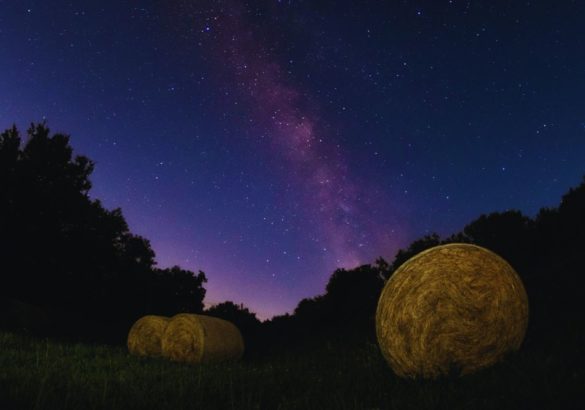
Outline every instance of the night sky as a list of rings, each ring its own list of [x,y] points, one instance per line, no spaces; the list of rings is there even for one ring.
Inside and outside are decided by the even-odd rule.
[[[204,270],[208,276],[206,305],[228,300],[244,304],[263,318],[293,310],[300,299],[321,293],[334,268],[373,262],[380,255],[391,261],[397,250],[431,231],[449,236],[482,213],[518,209],[532,217],[542,206],[555,206],[563,193],[580,182],[585,170],[585,3],[577,1],[307,1],[254,1],[230,0],[126,1],[0,0],[0,129],[16,123],[23,131],[31,121],[46,119],[52,131],[71,134],[74,149],[96,161],[91,194],[109,208],[121,207],[132,231],[150,239],[160,267],[177,264],[192,271]]]

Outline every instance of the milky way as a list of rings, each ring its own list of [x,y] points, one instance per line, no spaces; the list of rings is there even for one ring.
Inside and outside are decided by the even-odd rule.
[[[290,184],[307,220],[306,234],[323,253],[323,257],[329,267],[354,267],[362,263],[370,263],[375,258],[396,249],[400,224],[395,220],[393,226],[380,224],[380,213],[390,213],[397,208],[395,203],[391,205],[387,199],[375,198],[376,186],[357,179],[346,166],[343,147],[329,134],[315,107],[315,99],[291,81],[287,71],[249,21],[245,10],[239,2],[227,1],[205,12],[191,13],[196,38],[204,53],[209,53],[216,68],[224,74],[222,78],[232,86],[245,102],[249,116],[242,126],[254,129],[259,137],[249,143],[260,145],[265,155],[276,156],[284,161],[285,175],[282,184]],[[291,64],[290,59],[283,64]]]

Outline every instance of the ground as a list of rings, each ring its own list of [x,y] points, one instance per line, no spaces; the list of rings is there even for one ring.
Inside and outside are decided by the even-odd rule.
[[[542,351],[523,349],[496,366],[467,377],[451,377],[432,382],[400,379],[393,375],[374,343],[350,348],[329,343],[251,358],[235,363],[195,366],[172,363],[162,359],[147,359],[130,356],[124,348],[66,343],[0,332],[0,409],[222,409],[455,409],[555,409],[578,408],[585,400],[585,370],[580,358],[571,361],[572,349]]]

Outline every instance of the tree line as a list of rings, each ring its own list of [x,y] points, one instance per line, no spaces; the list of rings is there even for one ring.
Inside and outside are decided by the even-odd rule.
[[[15,126],[0,134],[0,261],[0,326],[15,326],[23,322],[37,324],[37,331],[72,337],[83,335],[90,340],[123,341],[130,324],[142,315],[155,313],[169,316],[179,312],[203,312],[206,276],[202,270],[196,273],[177,267],[157,269],[154,253],[147,239],[131,233],[120,209],[106,210],[99,200],[89,198],[94,162],[83,156],[74,156],[67,135],[51,134],[45,123],[30,125],[25,143]],[[251,353],[314,342],[361,343],[375,340],[374,318],[378,297],[386,281],[401,264],[421,251],[440,244],[455,242],[473,243],[490,249],[502,256],[517,270],[526,287],[530,304],[530,318],[526,345],[544,345],[561,337],[580,337],[583,288],[579,286],[585,263],[585,177],[581,184],[565,193],[558,207],[543,209],[532,219],[515,210],[482,215],[464,227],[462,231],[446,238],[433,234],[425,236],[397,252],[391,264],[383,259],[352,269],[338,269],[331,276],[323,295],[301,300],[292,314],[281,315],[262,323],[245,307],[228,301],[209,308],[205,313],[231,320],[241,329]]]
[[[4,326],[18,325],[22,315],[41,316],[34,320],[26,321],[31,330],[73,336],[83,335],[90,339],[113,340],[136,318],[152,312],[171,315],[179,311],[199,312],[203,309],[206,277],[203,272],[194,273],[177,266],[162,270],[155,267],[155,255],[147,239],[131,233],[120,209],[106,210],[99,200],[89,198],[91,183],[89,179],[95,164],[85,156],[74,156],[68,135],[52,134],[46,124],[31,124],[24,142],[16,126],[4,131],[0,136],[0,299]],[[32,314],[21,307],[29,304],[39,308]]]
[[[470,243],[485,247],[497,253],[510,263],[522,279],[529,298],[530,314],[525,346],[537,348],[551,348],[559,343],[576,342],[585,343],[585,336],[582,330],[585,323],[582,313],[585,307],[583,280],[585,273],[585,176],[580,184],[563,195],[559,205],[551,208],[542,208],[534,218],[529,218],[516,209],[482,215],[465,226],[462,231],[443,239],[435,233],[423,237],[397,252],[391,264],[380,258],[374,264],[361,266],[352,270],[337,269],[331,277],[323,295],[305,299],[298,304],[293,314],[276,317],[263,325],[272,343],[302,343],[313,338],[335,342],[375,342],[375,315],[378,298],[386,281],[402,264],[415,255],[437,245],[458,242]]]

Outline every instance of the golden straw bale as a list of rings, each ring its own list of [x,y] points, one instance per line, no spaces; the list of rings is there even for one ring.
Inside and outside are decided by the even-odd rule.
[[[128,337],[128,348],[130,353],[135,355],[156,357],[161,355],[161,339],[170,319],[166,317],[151,315],[147,315],[136,321],[130,330]]]
[[[162,339],[162,355],[174,361],[191,363],[214,362],[239,359],[244,353],[244,343],[240,332],[236,326],[225,320],[208,316],[193,314],[178,314],[171,319]]]
[[[435,378],[455,371],[463,375],[491,365],[499,360],[508,352],[519,348],[524,338],[528,320],[528,298],[520,278],[514,270],[505,260],[485,248],[468,244],[449,244],[429,249],[411,258],[396,270],[385,286],[379,299],[376,316],[377,337],[382,353],[396,374],[402,377],[413,377]]]

